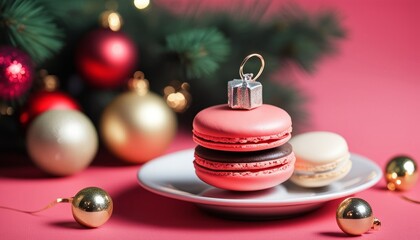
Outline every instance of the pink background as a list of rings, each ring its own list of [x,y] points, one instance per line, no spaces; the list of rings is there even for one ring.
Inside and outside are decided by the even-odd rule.
[[[305,130],[325,130],[338,132],[348,140],[351,151],[368,157],[383,167],[390,158],[399,154],[406,154],[420,160],[420,148],[417,138],[420,134],[420,93],[420,67],[420,32],[418,28],[420,1],[394,1],[384,0],[366,1],[300,0],[301,5],[310,10],[317,10],[327,7],[338,11],[349,34],[348,39],[342,42],[339,54],[322,61],[314,75],[307,75],[294,72],[295,84],[311,98],[308,106],[311,121]],[[99,229],[84,229],[74,223],[69,205],[63,204],[35,216],[0,208],[0,239],[228,239],[232,238],[251,239],[281,239],[285,238],[304,239],[329,239],[345,237],[335,223],[335,210],[340,201],[332,201],[317,211],[301,217],[283,220],[260,222],[241,222],[212,217],[200,211],[192,204],[162,197],[148,192],[137,185],[136,174],[140,166],[126,166],[102,151],[98,155],[93,165],[82,173],[64,178],[50,178],[28,163],[27,156],[1,154],[0,185],[0,206],[25,210],[38,209],[55,198],[72,196],[80,189],[90,185],[105,188],[115,200],[115,212],[109,222]],[[354,195],[370,202],[375,214],[384,223],[381,231],[363,235],[363,239],[419,239],[417,219],[420,214],[420,206],[402,200],[397,193],[386,191],[383,179],[377,186]],[[193,147],[190,133],[180,133],[167,152]],[[419,187],[405,194],[420,199]],[[275,1],[273,5],[281,5],[283,1]]]

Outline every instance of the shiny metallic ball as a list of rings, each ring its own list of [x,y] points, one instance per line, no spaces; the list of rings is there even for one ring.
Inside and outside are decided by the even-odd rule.
[[[177,122],[175,113],[168,107],[163,98],[156,94],[151,92],[143,94],[133,91],[129,91],[118,96],[107,106],[101,118],[100,129],[102,138],[109,150],[123,160],[135,164],[143,163],[163,154],[175,136],[177,128]]]
[[[416,184],[418,177],[417,165],[415,161],[411,158],[406,156],[398,156],[391,159],[387,164],[385,170],[385,176],[387,183],[387,188],[390,190],[395,191],[393,190],[404,191],[409,190]]]
[[[72,202],[72,210],[73,216],[77,222],[86,227],[95,228],[100,226],[104,224],[111,217],[113,210],[113,202],[110,196],[107,192],[100,188],[96,187],[89,187],[81,190],[73,197]]]
[[[350,235],[360,235],[366,232],[371,229],[378,230],[381,224],[379,220],[374,218],[373,213],[371,207],[368,202],[362,199],[358,198],[346,198],[338,207],[336,213],[336,220],[338,225],[342,231]]]

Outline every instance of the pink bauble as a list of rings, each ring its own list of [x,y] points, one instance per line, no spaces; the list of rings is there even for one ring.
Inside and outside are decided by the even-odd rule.
[[[130,78],[134,71],[137,61],[137,49],[133,41],[124,34],[120,32],[116,32],[106,29],[98,29],[85,36],[78,47],[76,55],[76,63],[81,77],[94,87],[105,88],[113,88],[121,85]]]
[[[33,68],[33,64],[29,56],[24,52],[14,47],[8,46],[0,46],[0,98],[7,99],[7,100],[14,99],[21,97],[31,86],[34,72]]]

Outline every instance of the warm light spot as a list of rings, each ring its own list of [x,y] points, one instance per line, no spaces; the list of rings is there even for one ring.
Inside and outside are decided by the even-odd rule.
[[[14,112],[14,109],[12,107],[5,105],[1,104],[0,107],[0,115],[7,115],[11,116]]]
[[[46,75],[43,79],[43,81],[44,87],[46,91],[53,91],[57,89],[58,87],[58,80],[56,76],[52,75]]]
[[[190,85],[186,82],[184,82],[181,84],[181,88],[188,91],[190,89]]]
[[[114,11],[105,11],[101,14],[100,19],[101,25],[106,28],[108,28],[113,31],[117,31],[120,30],[123,24],[123,20],[121,16],[121,15]]]
[[[175,92],[175,88],[171,86],[166,86],[164,89],[164,95],[167,96]]]
[[[147,94],[148,93],[149,85],[148,81],[144,79],[139,79],[141,80],[134,81],[133,85],[133,89],[140,95],[143,96]]]
[[[190,87],[190,85],[186,82],[181,83],[177,81],[173,81],[173,86],[169,85],[164,88],[163,90],[165,99],[167,104],[173,111],[178,112],[184,112],[189,108],[191,101],[191,96],[188,91]]]
[[[140,9],[144,9],[148,7],[150,3],[150,0],[134,0],[134,4],[136,8],[142,10]]]
[[[397,179],[398,175],[397,173],[393,172],[391,175],[392,180],[393,179]]]
[[[121,17],[118,13],[114,12],[113,12],[108,15],[108,23],[109,27],[112,31],[116,31],[120,30],[122,24]]]
[[[398,185],[401,185],[402,181],[399,179],[397,180],[396,181],[395,183]]]
[[[185,110],[188,102],[187,101],[186,97],[180,92],[175,92],[177,93],[172,93],[168,95],[167,100],[167,102],[168,106],[172,108],[173,110],[177,112],[181,112]]]

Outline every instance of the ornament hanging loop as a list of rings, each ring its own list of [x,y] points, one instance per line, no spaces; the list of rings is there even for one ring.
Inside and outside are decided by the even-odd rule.
[[[228,82],[228,106],[233,109],[246,109],[248,110],[256,108],[263,104],[262,93],[262,83],[255,81],[261,74],[265,66],[265,62],[263,58],[260,54],[253,53],[245,57],[240,66],[239,70],[239,74],[242,79],[235,79]],[[261,66],[256,76],[254,78],[252,73],[248,73],[244,74],[243,69],[248,60],[253,57],[256,57],[260,59],[261,63]]]
[[[239,69],[239,74],[242,80],[254,81],[259,78],[263,71],[265,66],[265,62],[263,57],[259,54],[255,53],[248,55],[242,62]],[[261,63],[261,66],[257,74],[253,79],[252,76],[254,75],[244,74],[243,69],[248,60],[253,57],[256,57],[260,59]]]

